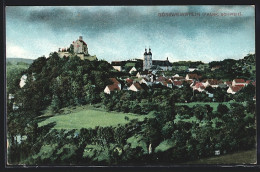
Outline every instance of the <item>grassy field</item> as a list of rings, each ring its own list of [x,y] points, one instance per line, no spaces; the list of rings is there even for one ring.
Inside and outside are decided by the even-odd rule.
[[[235,152],[237,153],[223,155],[211,157],[210,158],[206,158],[194,161],[187,162],[184,164],[255,164],[256,162],[256,149],[252,149],[254,150],[245,151]]]
[[[68,108],[65,109],[61,114],[50,117],[43,121],[38,123],[39,127],[46,125],[50,123],[54,122],[57,124],[53,127],[56,129],[73,129],[90,128],[94,128],[97,126],[107,127],[108,126],[116,126],[119,124],[125,124],[129,122],[133,119],[137,119],[140,121],[144,120],[144,118],[148,118],[153,117],[153,114],[151,113],[147,115],[138,115],[130,113],[110,112],[106,112],[101,109],[85,106],[85,109],[84,107],[80,107],[68,110]],[[129,119],[126,120],[127,116]],[[47,116],[49,115],[44,115]]]

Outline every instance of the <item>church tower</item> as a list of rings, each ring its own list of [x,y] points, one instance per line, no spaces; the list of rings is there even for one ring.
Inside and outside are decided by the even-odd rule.
[[[143,71],[146,70],[150,70],[150,69],[152,66],[152,55],[151,50],[149,47],[149,51],[147,54],[147,49],[145,48],[144,58],[143,63]]]

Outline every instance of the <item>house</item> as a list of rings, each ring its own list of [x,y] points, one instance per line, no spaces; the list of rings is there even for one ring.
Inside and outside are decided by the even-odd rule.
[[[10,100],[14,99],[14,95],[13,94],[9,94],[8,99]]]
[[[131,74],[133,72],[134,72],[138,70],[134,67],[133,66],[129,72]]]
[[[234,94],[235,94],[239,91],[245,86],[243,85],[237,85],[235,86],[231,86],[227,89],[227,93]]]
[[[180,75],[176,74],[173,76],[172,77],[173,82],[175,79],[175,81],[180,80],[184,80],[184,77],[182,76],[178,76]]]
[[[171,76],[174,78],[175,77],[179,77],[181,75],[177,74],[173,75],[175,76]]]
[[[141,84],[146,84],[148,86],[152,86],[153,83],[149,80],[146,78],[141,78],[143,79],[138,82]]]
[[[167,87],[170,88],[174,87],[173,86],[172,82],[169,80],[165,80],[167,81],[163,81],[162,84]]]
[[[14,101],[12,108],[14,110],[20,109],[19,108],[18,103],[17,105]]]
[[[192,72],[198,69],[196,68],[188,68],[187,70],[188,72]]]
[[[172,65],[169,61],[167,56],[166,60],[152,60],[152,66],[156,66],[156,68],[159,68],[163,70],[164,71],[171,71],[172,69]]]
[[[234,79],[232,82],[232,86],[240,85],[244,85],[245,86],[247,84],[244,79]]]
[[[231,86],[232,85],[232,81],[225,81],[224,84],[228,85],[226,86]]]
[[[163,71],[163,69],[157,65],[153,66],[149,69],[153,72],[151,73],[155,75],[158,71]]]
[[[205,87],[211,86],[212,88],[216,88],[220,85],[218,84],[222,82],[223,81],[219,81],[216,79],[205,79],[207,80],[203,80],[203,82],[202,82]]]
[[[128,78],[125,80],[126,82],[127,87],[130,87],[134,81],[132,80],[134,79]]]
[[[27,75],[23,75],[20,80],[20,84],[19,82],[20,88],[24,87],[25,83],[26,85]]]
[[[215,70],[220,68],[222,66],[215,66],[211,68],[211,71],[215,71]]]
[[[248,80],[245,82],[246,84],[247,85],[253,82],[252,80]]]
[[[185,78],[185,80],[197,80],[202,77],[196,74],[187,74]]]
[[[142,90],[143,90],[143,89],[140,84],[136,82],[137,83],[134,83],[130,86],[128,90],[135,91],[136,92]]]
[[[178,87],[179,88],[183,87],[183,85],[182,81],[176,81],[178,80],[175,81],[174,79],[173,84],[173,85]]]
[[[162,76],[159,76],[155,81],[156,84],[163,84],[164,81],[166,81],[166,78]]]
[[[112,84],[118,85],[118,86],[121,90],[121,83],[115,78],[109,78],[110,81],[114,83]]]
[[[111,64],[114,69],[120,71],[122,71],[122,62],[120,61],[112,61]]]
[[[117,91],[121,89],[117,86],[119,85],[113,84],[111,85],[109,85],[105,87],[104,92],[107,94],[109,94],[113,91]]]
[[[141,71],[136,74],[136,77],[141,78],[142,78],[146,77],[149,73],[146,69],[145,71]]]
[[[195,82],[190,86],[194,89],[192,90],[196,90],[200,92],[201,92],[205,91],[205,87],[206,88],[203,84],[202,82]]]
[[[207,94],[209,98],[213,98],[214,96],[214,94],[210,93],[207,91],[206,90],[206,94]]]
[[[109,94],[113,91],[121,90],[121,83],[115,78],[109,78],[109,80],[114,84],[108,85],[106,86],[104,90],[105,93],[108,94]]]

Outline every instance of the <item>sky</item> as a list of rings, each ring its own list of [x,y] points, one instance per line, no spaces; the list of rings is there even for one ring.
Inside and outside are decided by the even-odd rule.
[[[107,61],[125,60],[143,57],[144,49],[150,47],[153,54],[153,60],[164,60],[168,57],[171,62],[183,60],[200,61],[206,62],[223,60],[227,58],[240,59],[250,53],[255,53],[255,11],[254,6],[249,5],[233,6],[235,5],[207,6],[203,6],[198,6],[74,6],[44,6],[10,6],[6,7],[6,57],[14,57],[35,59],[44,55],[48,57],[51,52],[58,51],[59,48],[69,47],[72,42],[83,36],[83,40],[88,44],[89,53]],[[189,12],[190,16],[166,16],[166,13],[172,13],[177,14]],[[239,13],[239,16],[221,16],[222,13]],[[219,15],[214,17],[209,13]]]

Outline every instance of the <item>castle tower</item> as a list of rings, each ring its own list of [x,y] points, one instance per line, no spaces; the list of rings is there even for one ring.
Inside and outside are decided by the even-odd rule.
[[[79,36],[79,39],[74,42],[73,43],[74,49],[74,53],[77,54],[81,54],[88,55],[88,47],[85,41],[83,41],[83,37],[81,36]]]
[[[143,63],[143,70],[150,70],[150,69],[152,66],[152,55],[151,50],[149,47],[149,51],[147,54],[147,49],[145,48],[144,58]]]

